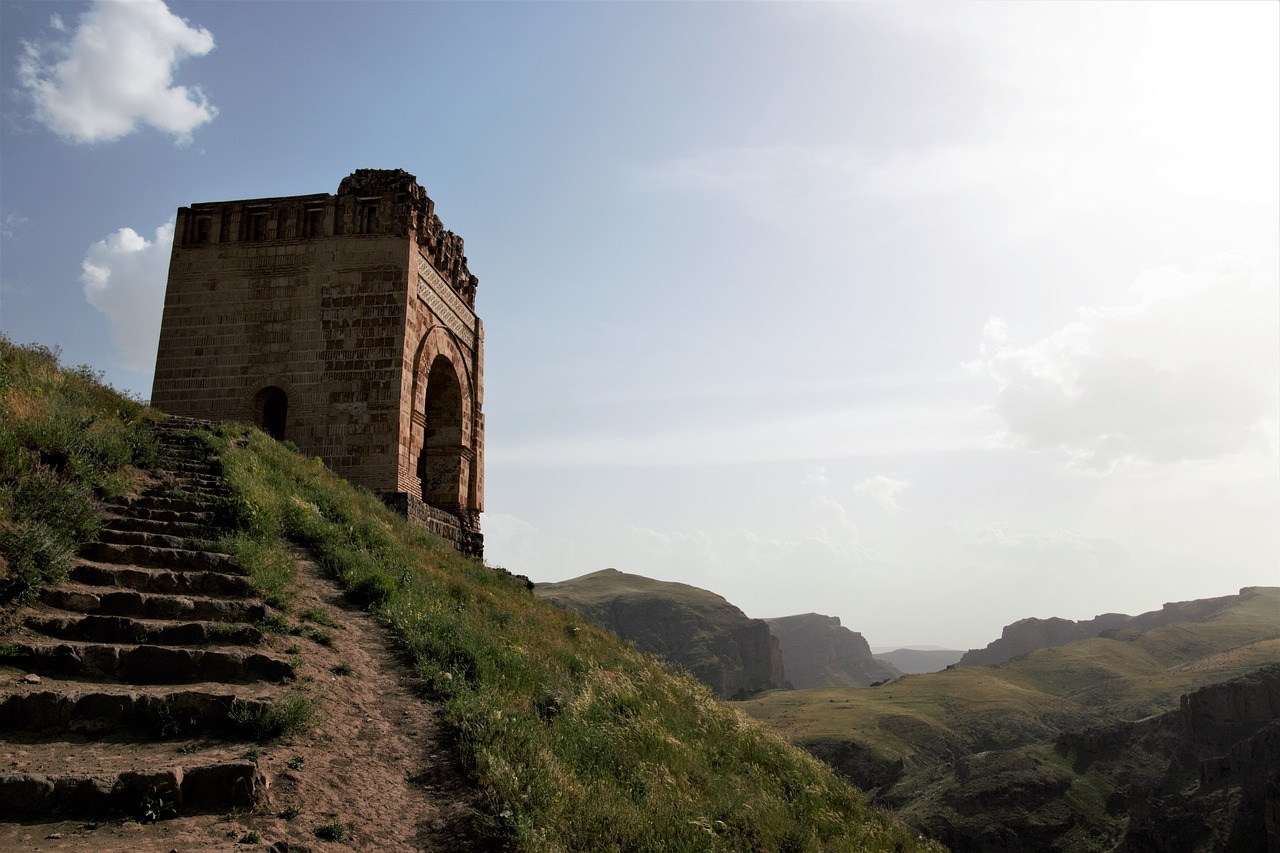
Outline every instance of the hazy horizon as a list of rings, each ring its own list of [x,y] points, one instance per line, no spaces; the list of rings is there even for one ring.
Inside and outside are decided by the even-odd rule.
[[[486,559],[538,581],[560,581],[608,567],[711,589],[756,618],[812,612],[834,615],[873,644],[981,648],[1018,618],[1138,612],[1280,582],[1280,11],[1275,3],[368,3],[138,2],[0,3],[0,329],[16,342],[60,346],[66,365],[92,364],[115,386],[149,397],[175,210],[195,202],[329,192],[355,168],[405,168],[421,181],[446,227],[464,237],[486,335]]]

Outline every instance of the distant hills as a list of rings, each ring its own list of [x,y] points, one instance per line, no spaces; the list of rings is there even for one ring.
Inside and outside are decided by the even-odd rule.
[[[968,651],[958,661],[963,665],[988,665],[1002,663],[1013,658],[1036,650],[1106,635],[1110,632],[1125,630],[1143,631],[1175,622],[1199,621],[1229,603],[1234,597],[1223,597],[1165,604],[1162,609],[1133,616],[1117,613],[1101,614],[1090,620],[1074,621],[1055,617],[1047,619],[1027,618],[1004,627],[1001,637],[983,648]]]
[[[609,568],[566,581],[534,585],[535,596],[574,611],[634,644],[637,648],[679,664],[712,688],[721,699],[739,697],[785,686],[783,657],[778,642],[764,621],[746,617],[742,611],[717,594],[685,584],[661,581]]]
[[[1253,587],[1233,596],[1172,604],[1138,617],[1124,617],[1094,637],[1030,651],[995,666],[958,665],[942,672],[907,676],[874,689],[829,688],[771,693],[742,703],[743,709],[834,766],[904,818],[957,851],[1028,849],[1055,851],[1268,851],[1280,844],[1280,587]]]
[[[562,582],[535,585],[534,595],[574,611],[635,644],[637,648],[682,665],[723,698],[742,698],[765,690],[836,685],[865,686],[902,675],[893,665],[874,658],[863,635],[841,626],[840,618],[813,613],[760,620],[750,618],[718,594],[685,584],[656,580],[610,568]]]
[[[810,613],[801,615],[764,619],[780,645],[787,680],[797,689],[836,685],[863,686],[899,676],[904,672],[873,656],[863,635],[842,626],[838,617]]]
[[[874,654],[875,659],[895,668],[905,674],[915,674],[940,671],[960,661],[965,652],[959,650],[943,649],[925,649],[903,648]]]

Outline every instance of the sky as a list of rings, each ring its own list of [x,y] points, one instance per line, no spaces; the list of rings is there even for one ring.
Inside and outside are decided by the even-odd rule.
[[[330,192],[355,168],[403,168],[419,177],[446,226],[464,237],[486,335],[486,560],[539,581],[559,581],[608,567],[717,591],[754,618],[816,612],[836,616],[875,646],[982,647],[1018,618],[1142,611],[1280,580],[1280,3],[338,2],[0,2],[0,329],[15,342],[59,346],[65,365],[91,364],[119,389],[149,396],[175,209],[196,202]]]

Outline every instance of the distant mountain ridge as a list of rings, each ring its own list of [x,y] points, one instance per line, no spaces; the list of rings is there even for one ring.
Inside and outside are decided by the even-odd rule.
[[[1237,601],[1238,595],[1215,598],[1167,603],[1160,609],[1134,616],[1118,613],[1104,613],[1090,620],[1076,621],[1054,617],[1046,619],[1025,618],[1004,627],[1001,637],[981,649],[968,650],[959,660],[959,665],[996,665],[1037,650],[1102,636],[1117,630],[1144,631],[1178,621],[1196,622]]]
[[[863,635],[842,626],[838,617],[809,613],[800,615],[764,619],[780,644],[787,680],[797,689],[837,685],[864,686],[901,675],[898,669],[874,657]]]
[[[724,598],[709,591],[681,583],[661,581],[609,568],[562,582],[535,584],[534,595],[575,612],[635,644],[638,649],[681,664],[722,698],[734,698],[787,686],[779,643],[763,620],[751,619]]]
[[[899,816],[957,851],[1038,850],[1062,853],[1102,850],[1124,853],[1227,851],[1276,853],[1280,844],[1280,587],[1247,587],[1234,596],[1175,603],[1124,621],[1094,637],[1032,651],[994,666],[955,666],[941,672],[906,676],[874,689],[824,688],[789,694],[767,694],[744,703],[741,708],[836,768]]]
[[[940,671],[958,662],[966,652],[953,649],[929,649],[901,648],[895,650],[873,654],[874,658],[899,670],[905,674],[916,674]]]

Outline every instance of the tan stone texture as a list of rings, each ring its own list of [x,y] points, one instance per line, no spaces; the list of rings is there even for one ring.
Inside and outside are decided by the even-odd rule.
[[[359,170],[343,180],[337,193],[193,204],[178,211],[151,403],[167,413],[217,420],[248,420],[296,444],[302,452],[322,458],[335,472],[378,493],[401,493],[459,518],[460,529],[478,533],[478,516],[483,508],[483,327],[473,311],[477,279],[469,273],[461,238],[443,228],[432,203],[414,177],[401,170]]]

